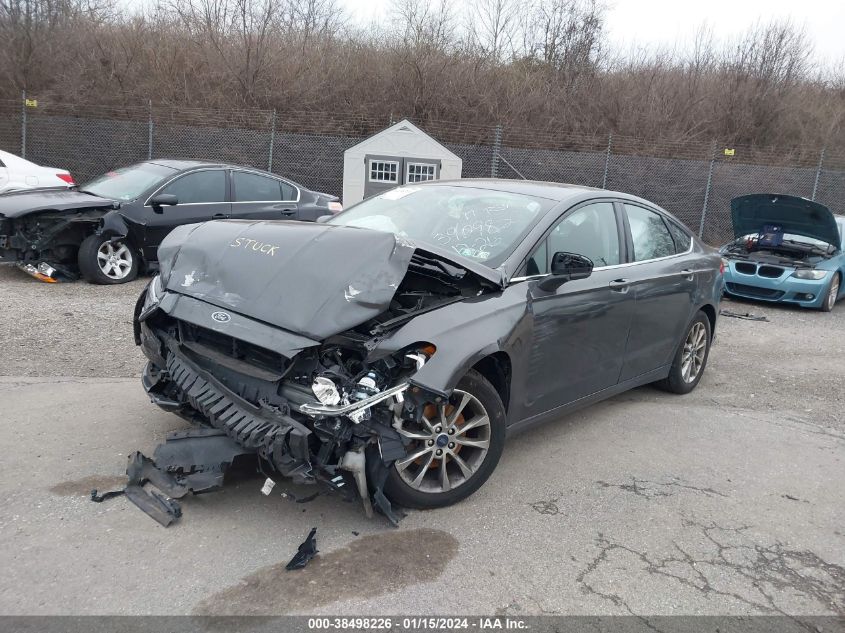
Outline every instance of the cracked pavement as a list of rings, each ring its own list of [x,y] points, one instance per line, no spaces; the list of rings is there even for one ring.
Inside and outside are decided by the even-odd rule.
[[[707,373],[697,391],[682,398],[644,387],[511,438],[496,473],[471,499],[449,509],[411,513],[396,531],[380,520],[368,521],[358,506],[325,494],[304,505],[260,493],[261,479],[241,475],[221,492],[184,500],[182,521],[165,530],[121,497],[96,505],[87,499],[91,486],[106,489],[120,481],[129,451],[149,451],[182,421],[149,405],[137,380],[140,364],[127,323],[140,283],[133,289],[41,285],[0,266],[0,342],[9,353],[0,377],[3,414],[0,537],[0,614],[185,614],[196,613],[405,614],[409,613],[634,615],[732,614],[791,615],[845,614],[845,401],[842,380],[845,352],[845,304],[829,315],[726,301],[726,308],[768,315],[770,324],[722,318]],[[322,562],[297,573],[280,571],[314,525]],[[301,497],[313,491],[280,484]]]

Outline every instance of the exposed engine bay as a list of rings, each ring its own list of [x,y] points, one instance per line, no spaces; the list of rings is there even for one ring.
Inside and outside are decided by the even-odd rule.
[[[432,392],[413,384],[413,376],[437,353],[436,346],[424,340],[393,353],[379,353],[378,344],[406,322],[423,313],[494,290],[496,286],[465,269],[402,244],[391,252],[403,254],[403,277],[384,308],[369,319],[312,345],[307,339],[283,352],[272,349],[272,338],[257,342],[220,332],[234,315],[217,310],[213,316],[220,328],[199,325],[188,310],[204,305],[203,317],[214,307],[200,300],[166,291],[160,277],[155,277],[136,305],[135,339],[150,360],[144,372],[143,383],[153,402],[203,427],[222,432],[233,441],[232,459],[240,454],[253,454],[262,473],[274,473],[300,484],[321,484],[336,492],[359,497],[367,516],[372,516],[374,507],[396,525],[402,516],[384,494],[384,483],[394,461],[412,458],[413,447],[435,430],[429,419],[443,418],[450,396]],[[197,487],[191,479],[208,472],[207,459],[195,457],[203,448],[192,450],[190,463],[156,460],[152,463],[175,479],[167,487],[204,493],[221,485],[227,465],[215,464],[217,477],[211,487],[205,474]],[[139,503],[127,494],[141,509],[160,508],[155,499]],[[347,303],[359,298],[352,283],[345,289]]]
[[[836,249],[829,245],[804,241],[799,238],[767,241],[763,232],[763,238],[760,234],[741,237],[722,248],[723,254],[735,259],[739,259],[761,264],[770,264],[800,268],[813,268],[820,262],[830,258],[834,254]]]
[[[26,215],[12,219],[0,219],[0,256],[15,262],[27,272],[39,278],[46,277],[48,281],[61,280],[76,280],[79,276],[76,266],[76,262],[79,245],[86,236],[94,232],[99,225],[105,211],[97,209],[85,209],[71,213],[55,211],[47,211]]]

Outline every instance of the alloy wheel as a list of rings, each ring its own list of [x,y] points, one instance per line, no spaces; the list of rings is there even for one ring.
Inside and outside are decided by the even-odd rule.
[[[491,436],[491,425],[489,416],[479,399],[467,392],[455,389],[447,402],[438,405],[430,404],[426,406],[419,424],[403,419],[398,432],[413,442],[407,449],[408,456],[396,461],[394,465],[401,479],[412,488],[427,493],[441,493],[450,491],[468,482],[482,465],[489,449]]]
[[[836,302],[839,291],[839,286],[840,284],[838,276],[835,276],[831,284],[830,290],[826,300],[828,304],[828,309],[832,310]]]
[[[133,261],[133,256],[129,248],[124,244],[120,242],[113,243],[108,240],[101,245],[97,251],[97,263],[101,271],[108,277],[115,280],[125,279],[132,269]]]
[[[685,341],[682,354],[681,373],[683,380],[688,383],[694,382],[700,373],[704,363],[707,345],[707,332],[705,326],[702,322],[698,321],[691,328]]]

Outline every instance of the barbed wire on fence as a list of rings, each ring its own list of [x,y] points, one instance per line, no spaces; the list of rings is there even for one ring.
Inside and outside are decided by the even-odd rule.
[[[787,193],[819,200],[837,213],[845,213],[845,151],[838,148],[742,146],[711,139],[645,139],[613,134],[577,134],[554,128],[505,127],[432,120],[414,122],[463,159],[463,177],[502,177],[561,182],[624,191],[650,200],[669,210],[712,245],[724,242],[732,236],[729,209],[730,198],[748,193],[770,192]],[[154,158],[202,159],[236,163],[274,171],[314,189],[337,195],[342,193],[343,151],[404,117],[396,112],[387,119],[348,113],[269,110],[220,110],[152,104],[103,105],[28,101],[25,94],[21,100],[0,100],[0,147],[41,164],[68,168],[80,183],[117,166]]]

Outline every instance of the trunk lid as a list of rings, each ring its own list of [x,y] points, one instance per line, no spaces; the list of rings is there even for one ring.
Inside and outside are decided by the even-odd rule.
[[[804,236],[825,242],[841,250],[841,240],[834,216],[828,208],[816,202],[795,196],[775,194],[753,194],[734,198],[731,202],[732,223],[735,237],[740,237],[761,232],[764,226],[771,225],[781,227],[784,233]]]

